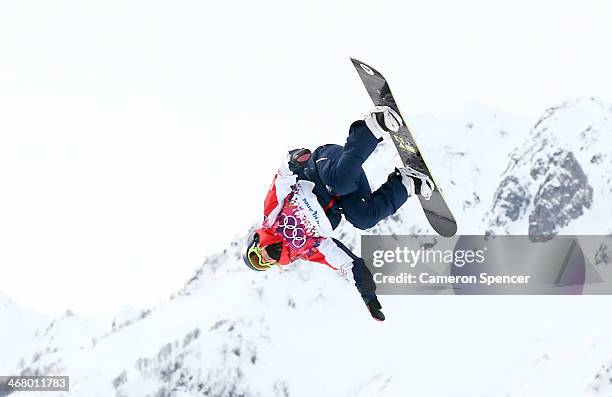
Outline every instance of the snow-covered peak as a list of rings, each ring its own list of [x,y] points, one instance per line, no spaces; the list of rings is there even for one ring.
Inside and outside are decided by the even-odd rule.
[[[610,219],[612,212],[609,202],[612,173],[612,108],[602,101],[594,98],[580,98],[564,102],[547,110],[535,125],[524,141],[510,156],[509,162],[495,194],[489,215],[488,232],[496,234],[519,234],[535,236],[552,235],[562,232],[566,234],[606,234],[612,231],[609,221],[601,223],[601,219]]]
[[[36,331],[35,336],[39,344],[50,348],[65,349],[86,347],[92,345],[94,338],[102,335],[106,327],[101,323],[91,318],[79,315],[68,309],[62,316],[54,319],[45,326]]]

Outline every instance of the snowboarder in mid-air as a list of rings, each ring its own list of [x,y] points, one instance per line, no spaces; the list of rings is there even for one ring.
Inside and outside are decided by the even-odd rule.
[[[385,318],[375,292],[376,287],[371,273],[362,259],[353,254],[344,244],[330,236],[341,220],[342,215],[358,229],[368,229],[396,212],[410,196],[420,195],[428,199],[435,187],[431,179],[426,175],[407,166],[393,171],[384,184],[372,193],[362,165],[383,139],[390,139],[389,132],[398,130],[402,124],[402,118],[388,106],[377,106],[361,120],[355,121],[350,127],[348,137],[344,146],[329,144],[318,147],[313,153],[307,149],[298,149],[290,151],[275,177],[264,202],[264,218],[261,226],[248,236],[244,249],[243,259],[250,270],[265,271],[276,265],[284,265],[299,259],[322,263],[352,278],[372,317],[383,322]]]

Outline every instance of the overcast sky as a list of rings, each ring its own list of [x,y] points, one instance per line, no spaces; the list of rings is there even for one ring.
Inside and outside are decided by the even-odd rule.
[[[223,248],[259,217],[262,201],[282,152],[288,148],[343,141],[349,123],[370,108],[370,102],[348,58],[352,56],[374,65],[391,80],[395,95],[406,115],[425,113],[440,117],[471,102],[481,102],[535,119],[544,109],[570,96],[593,95],[612,101],[610,42],[612,38],[612,1],[551,1],[310,1],[306,2],[268,1],[33,1],[0,1],[0,290],[25,305],[53,314],[69,308],[94,313],[111,313],[123,305],[149,306],[181,287],[207,255]]]

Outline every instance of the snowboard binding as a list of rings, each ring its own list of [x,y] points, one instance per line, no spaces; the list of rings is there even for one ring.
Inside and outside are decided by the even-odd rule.
[[[431,197],[435,188],[435,185],[429,176],[416,170],[409,166],[406,166],[401,169],[397,170],[402,176],[402,181],[406,186],[410,194],[416,194],[421,196],[428,201]]]
[[[367,126],[375,137],[378,139],[383,139],[388,136],[389,136],[390,132],[398,132],[402,124],[401,116],[389,106],[377,106],[367,114],[364,119]]]

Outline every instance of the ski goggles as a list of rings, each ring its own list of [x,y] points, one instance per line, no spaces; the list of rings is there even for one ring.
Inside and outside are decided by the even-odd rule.
[[[260,269],[262,270],[266,270],[274,265],[274,263],[266,262],[264,258],[262,256],[259,248],[257,244],[253,244],[253,246],[247,251],[248,258],[252,265],[254,266],[258,265],[258,266],[266,268],[267,269]]]

